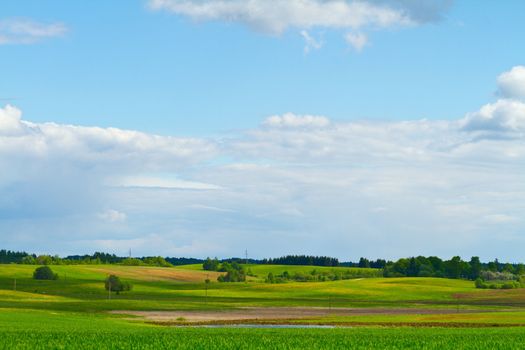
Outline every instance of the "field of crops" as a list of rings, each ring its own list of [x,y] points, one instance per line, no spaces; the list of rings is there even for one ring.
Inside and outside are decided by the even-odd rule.
[[[31,279],[34,266],[14,265],[0,265],[0,349],[74,348],[95,349],[148,349],[171,348],[194,349],[288,349],[301,348],[334,349],[338,348],[435,349],[512,349],[525,341],[525,297],[523,290],[477,290],[471,281],[431,278],[363,278],[340,281],[314,282],[291,282],[279,284],[268,284],[258,280],[242,283],[210,283],[207,293],[204,281],[211,274],[193,266],[178,268],[162,268],[98,265],[92,266],[52,266],[60,278],[56,281],[38,281]],[[199,313],[225,312],[243,307],[261,308],[302,307],[313,307],[329,310],[320,316],[285,321],[287,324],[353,326],[349,328],[319,329],[206,328],[157,326],[163,322],[150,322],[145,318],[129,316],[132,310],[144,312],[172,312],[180,310]],[[133,284],[134,289],[109,299],[102,282],[109,273],[115,273]],[[249,266],[259,274],[282,271],[283,266]],[[351,315],[344,315],[332,310],[349,307],[364,310]],[[311,267],[285,267],[292,271],[311,271]],[[381,311],[367,314],[366,310]]]
[[[296,329],[201,328],[183,328],[153,327],[138,323],[132,323],[119,319],[107,319],[101,316],[70,313],[34,312],[15,311],[3,309],[0,313],[0,349],[51,349],[71,348],[94,349],[290,349],[421,349],[515,349],[525,342],[525,328],[401,328],[370,328]]]

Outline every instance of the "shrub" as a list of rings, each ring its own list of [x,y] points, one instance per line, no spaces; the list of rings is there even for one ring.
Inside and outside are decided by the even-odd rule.
[[[123,260],[122,260],[121,264],[127,266],[140,266],[145,264],[142,261],[142,260],[134,258],[127,258]]]
[[[226,272],[226,274],[222,276],[217,277],[219,282],[242,282],[246,280],[246,275],[244,270],[242,266],[236,262],[230,263],[226,262],[222,264],[220,271]]]
[[[132,289],[132,285],[131,284],[126,282],[122,282],[118,276],[114,275],[110,275],[105,281],[105,289],[108,291],[115,292],[119,296],[120,292],[133,290]]]
[[[503,272],[485,271],[481,271],[480,276],[484,281],[492,281],[496,280],[501,281],[508,281],[516,279],[516,276],[511,273],[507,272]]]
[[[165,258],[158,256],[156,257],[150,257],[144,258],[143,263],[150,266],[167,267],[173,267],[173,265],[165,260]]]
[[[486,289],[487,287],[487,286],[483,281],[481,278],[477,278],[475,281],[475,287],[477,288]]]
[[[31,256],[32,255],[28,255],[24,257],[23,258],[21,262],[23,264],[30,265],[34,265],[36,264],[36,260],[35,257]]]
[[[58,278],[58,274],[56,274],[52,271],[50,267],[46,265],[47,266],[43,266],[36,268],[33,274],[33,278],[37,280],[57,280]]]
[[[275,283],[275,279],[273,273],[271,272],[269,273],[268,274],[268,275],[266,279],[266,283]]]

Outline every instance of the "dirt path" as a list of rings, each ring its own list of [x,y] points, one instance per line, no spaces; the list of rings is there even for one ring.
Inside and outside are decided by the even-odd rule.
[[[275,307],[269,307],[267,308],[245,308],[233,310],[217,311],[116,311],[112,311],[111,313],[137,316],[153,322],[167,322],[182,321],[190,323],[233,321],[260,320],[285,320],[313,318],[331,315],[336,316],[369,315],[413,315],[422,314],[426,315],[437,314],[449,314],[457,312],[451,309],[433,309],[411,308],[337,308],[285,307],[281,308]],[[466,313],[487,312],[487,310],[482,311],[474,310],[461,310],[461,313]]]

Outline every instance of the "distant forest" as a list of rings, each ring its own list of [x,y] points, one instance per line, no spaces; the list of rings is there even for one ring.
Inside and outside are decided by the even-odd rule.
[[[296,265],[302,265],[336,267],[353,267],[382,269],[384,277],[440,277],[475,280],[484,276],[481,272],[490,272],[499,278],[505,274],[518,276],[525,275],[525,265],[521,263],[503,263],[496,260],[489,262],[481,262],[478,257],[473,257],[468,261],[463,261],[458,255],[447,261],[434,256],[426,257],[420,256],[400,259],[394,262],[381,259],[373,260],[362,258],[357,262],[341,262],[336,258],[324,256],[289,255],[278,258],[261,259],[263,260],[234,258],[218,260],[214,260],[221,263],[234,263]],[[0,253],[0,264],[64,265],[69,264],[116,264],[137,266],[141,265],[156,266],[174,266],[192,264],[202,264],[208,260],[194,258],[156,257],[143,257],[139,258],[123,257],[101,252],[97,252],[92,255],[74,255],[63,258],[58,256],[28,254],[24,252],[18,252],[2,249]]]

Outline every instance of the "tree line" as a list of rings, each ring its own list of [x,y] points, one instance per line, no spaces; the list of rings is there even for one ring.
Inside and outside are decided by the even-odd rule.
[[[275,258],[264,259],[260,262],[263,264],[282,265],[299,265],[318,266],[322,266],[335,267],[340,266],[339,259],[326,256],[319,256],[297,255],[288,255],[283,257]]]
[[[11,264],[44,265],[88,265],[111,264],[116,264],[132,266],[146,265],[151,266],[168,267],[181,265],[196,264],[204,262],[204,259],[188,258],[183,258],[152,256],[135,258],[127,257],[120,257],[116,255],[102,252],[96,252],[91,255],[71,255],[63,258],[57,255],[42,255],[30,254],[26,252],[21,252],[2,249],[0,252],[0,264]]]
[[[525,274],[525,264],[520,264],[500,263],[497,259],[487,263],[482,263],[479,257],[475,256],[468,261],[463,261],[458,255],[448,260],[443,260],[438,257],[432,256],[428,257],[418,256],[419,257],[404,258],[400,259],[395,262],[387,262],[384,268],[384,277],[443,277],[457,279],[461,278],[475,280],[481,276],[482,271],[503,272],[507,272],[514,275],[520,275]]]
[[[158,256],[137,258],[125,257],[120,257],[116,255],[102,252],[96,252],[91,255],[73,255],[62,258],[58,256],[29,254],[25,252],[2,249],[0,253],[0,264],[16,263],[21,264],[44,265],[91,264],[117,264],[135,266],[142,265],[166,267],[190,264],[203,264],[205,269],[217,271],[221,264],[228,263],[224,266],[239,266],[246,262],[254,264],[303,265],[316,266],[373,268],[382,270],[384,277],[438,277],[472,279],[483,278],[482,271],[486,271],[502,273],[508,273],[515,276],[525,275],[525,265],[521,263],[517,264],[503,263],[497,259],[489,262],[481,262],[479,257],[475,256],[465,262],[458,255],[446,261],[436,256],[425,257],[421,256],[399,259],[395,261],[388,261],[383,259],[371,260],[363,257],[357,262],[341,262],[336,258],[326,256],[294,255],[259,260],[235,258],[225,259],[210,259],[163,257]]]

